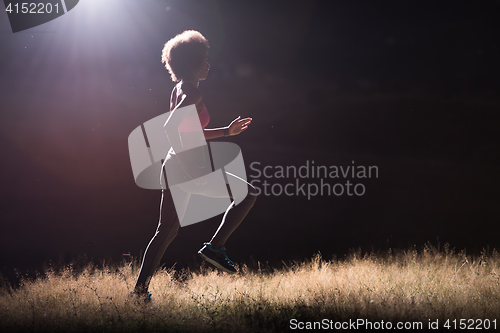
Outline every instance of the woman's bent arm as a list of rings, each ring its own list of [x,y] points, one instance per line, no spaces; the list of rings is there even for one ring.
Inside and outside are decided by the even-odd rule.
[[[243,131],[247,129],[253,118],[247,118],[241,119],[241,117],[238,117],[232,121],[229,126],[224,127],[220,128],[208,129],[204,129],[205,140],[208,140],[228,136],[232,136],[240,134]]]
[[[223,137],[225,136],[224,131],[226,129],[228,129],[228,127],[220,127],[222,128],[205,129],[203,130],[204,134],[206,140],[209,140]]]

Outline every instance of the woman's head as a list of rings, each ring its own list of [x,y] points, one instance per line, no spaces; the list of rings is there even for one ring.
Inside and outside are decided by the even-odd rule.
[[[176,82],[199,71],[204,71],[205,66],[208,70],[207,62],[209,45],[207,40],[202,34],[197,31],[191,30],[187,30],[169,40],[164,46],[162,53],[162,63],[164,63],[170,74],[173,81]],[[206,73],[201,73],[201,79],[206,77]]]

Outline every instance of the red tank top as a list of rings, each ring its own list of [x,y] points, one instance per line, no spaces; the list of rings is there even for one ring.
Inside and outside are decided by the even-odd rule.
[[[208,124],[210,119],[210,116],[206,107],[203,103],[203,109],[199,112],[197,116],[191,116],[184,119],[177,129],[182,132],[195,132],[198,127],[195,123],[199,122],[204,130]],[[181,82],[179,82],[174,89],[175,91],[172,101],[176,101],[173,103],[171,103],[171,111],[176,107],[175,103],[177,100],[179,90],[181,86]],[[194,83],[190,81],[183,81],[186,82]]]

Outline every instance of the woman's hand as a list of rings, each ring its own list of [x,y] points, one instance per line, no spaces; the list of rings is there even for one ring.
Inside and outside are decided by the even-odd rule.
[[[247,129],[252,120],[252,118],[248,118],[240,119],[242,117],[238,116],[235,120],[232,121],[228,127],[228,130],[229,136],[237,135],[241,133],[243,131]]]

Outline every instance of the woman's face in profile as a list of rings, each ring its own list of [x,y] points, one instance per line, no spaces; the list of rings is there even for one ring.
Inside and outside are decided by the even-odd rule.
[[[198,72],[199,79],[202,80],[206,79],[208,75],[208,73],[210,66],[208,62],[208,51],[205,55],[203,62]]]

